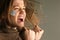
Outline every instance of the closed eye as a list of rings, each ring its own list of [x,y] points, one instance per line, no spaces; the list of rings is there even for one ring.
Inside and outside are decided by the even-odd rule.
[[[14,10],[19,10],[19,8],[14,8]]]
[[[14,10],[18,11],[19,9],[19,7],[14,7]]]
[[[23,7],[23,11],[24,10],[27,8]]]

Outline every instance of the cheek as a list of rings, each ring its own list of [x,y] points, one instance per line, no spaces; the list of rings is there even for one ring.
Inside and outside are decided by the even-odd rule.
[[[15,16],[16,15],[16,11],[12,10],[10,13],[11,16]]]
[[[9,22],[11,23],[15,21],[16,21],[15,17],[10,15],[8,17]]]
[[[25,17],[26,19],[26,15],[25,13]]]
[[[26,19],[26,11],[24,15],[25,17]]]

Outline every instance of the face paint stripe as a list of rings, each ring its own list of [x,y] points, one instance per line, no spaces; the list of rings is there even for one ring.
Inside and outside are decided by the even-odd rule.
[[[16,15],[16,11],[12,10],[10,13],[10,15],[15,16]]]

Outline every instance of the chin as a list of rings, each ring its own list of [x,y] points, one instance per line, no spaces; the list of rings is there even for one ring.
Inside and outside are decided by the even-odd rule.
[[[24,27],[24,23],[21,23],[17,24],[17,26],[22,27]]]

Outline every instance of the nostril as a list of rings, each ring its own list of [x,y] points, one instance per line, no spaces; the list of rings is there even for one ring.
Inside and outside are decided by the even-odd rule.
[[[20,14],[23,14],[25,12],[22,10],[20,10]]]

